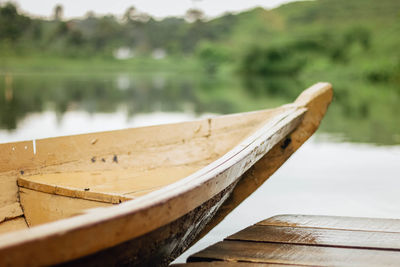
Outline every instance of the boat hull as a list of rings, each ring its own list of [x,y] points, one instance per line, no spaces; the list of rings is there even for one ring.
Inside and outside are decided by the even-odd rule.
[[[217,224],[234,208],[264,182],[295,151],[315,132],[332,98],[332,90],[329,84],[319,83],[303,92],[295,102],[275,109],[220,117],[196,122],[111,132],[32,141],[39,153],[32,152],[28,143],[5,144],[0,164],[13,186],[12,199],[15,203],[5,216],[14,213],[14,206],[19,205],[19,199],[13,196],[22,194],[22,200],[26,199],[28,190],[39,190],[35,196],[41,196],[40,201],[36,199],[21,201],[22,205],[32,203],[32,215],[43,210],[40,206],[51,202],[55,210],[61,210],[59,203],[67,203],[66,207],[71,208],[70,203],[78,201],[108,201],[111,206],[91,209],[49,222],[44,222],[27,230],[16,231],[0,236],[0,266],[45,266],[57,264],[95,266],[123,265],[142,266],[166,265]],[[207,164],[191,174],[142,196],[135,197],[120,204],[120,195],[108,194],[92,190],[97,184],[72,189],[68,184],[61,185],[60,174],[68,173],[68,181],[82,181],[76,171],[83,168],[87,171],[83,177],[96,180],[98,175],[109,176],[102,172],[105,164],[119,175],[131,174],[134,167],[140,171],[143,166],[148,167],[137,176],[121,178],[120,182],[135,182],[155,170],[160,170],[155,174],[174,177],[177,169],[169,169],[164,166],[179,166],[185,173],[190,155],[195,155],[194,166],[207,160]],[[18,210],[17,215],[28,222],[27,211]],[[142,149],[141,157],[131,152],[131,148]],[[52,184],[43,182],[42,178],[57,181]],[[21,174],[16,188],[16,172]],[[106,160],[104,153],[112,157],[113,161]],[[90,157],[89,165],[82,153]],[[234,139],[239,133],[241,142]],[[31,176],[25,177],[29,171]],[[108,183],[111,187],[116,183]],[[123,185],[117,183],[123,190]]]
[[[90,255],[58,265],[59,266],[166,266],[177,257],[183,253],[196,239],[197,236],[212,219],[220,207],[228,198],[237,184],[237,180],[218,194],[198,207],[174,221],[164,226],[144,235],[125,242],[104,250],[99,251]]]

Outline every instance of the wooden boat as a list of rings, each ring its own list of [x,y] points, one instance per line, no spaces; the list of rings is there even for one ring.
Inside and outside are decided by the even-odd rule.
[[[0,266],[88,265],[166,265],[219,221],[272,174],[317,128],[332,98],[331,84],[318,83],[302,93],[294,103],[271,109],[182,123],[28,141],[0,145]]]

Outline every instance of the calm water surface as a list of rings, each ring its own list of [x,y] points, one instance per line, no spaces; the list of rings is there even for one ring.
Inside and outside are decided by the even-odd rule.
[[[162,74],[148,76],[119,73],[118,74],[89,76],[79,75],[0,75],[0,143],[6,142],[74,134],[164,123],[184,121],[217,114],[246,111],[258,108],[269,107],[293,101],[275,96],[254,96],[247,92],[238,81],[213,80],[196,77],[179,77]],[[320,130],[301,148],[261,187],[206,236],[179,258],[176,262],[182,262],[189,255],[235,232],[270,216],[288,213],[371,217],[400,218],[400,123],[398,113],[388,118],[387,112],[384,119],[377,114],[355,118],[350,114],[342,115],[340,103],[334,101]]]

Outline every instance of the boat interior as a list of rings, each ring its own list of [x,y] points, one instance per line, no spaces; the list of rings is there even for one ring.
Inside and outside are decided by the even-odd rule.
[[[88,209],[117,205],[122,202],[134,199],[178,181],[206,166],[226,153],[269,121],[289,108],[288,105],[275,109],[224,116],[196,121],[105,132],[18,142],[14,143],[0,144],[0,234],[22,229],[81,214]]]

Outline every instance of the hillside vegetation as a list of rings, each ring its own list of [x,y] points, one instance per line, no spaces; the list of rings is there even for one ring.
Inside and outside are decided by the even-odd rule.
[[[400,28],[400,0],[318,0],[288,3],[272,10],[257,8],[237,14],[229,14],[210,20],[205,19],[200,11],[192,10],[183,18],[169,17],[158,21],[132,8],[127,10],[123,18],[111,16],[97,16],[92,13],[81,19],[64,20],[56,13],[53,19],[42,19],[30,17],[22,13],[12,3],[3,3],[0,7],[0,73],[67,71],[90,72],[127,70],[132,71],[162,71],[204,73],[210,80],[221,76],[239,80],[255,98],[263,96],[285,99],[292,99],[304,88],[317,81],[330,81],[335,87],[335,101],[330,112],[332,118],[324,126],[327,131],[353,131],[358,136],[373,132],[383,143],[400,142],[400,119],[393,114],[400,114]],[[119,50],[127,59],[117,59]]]

